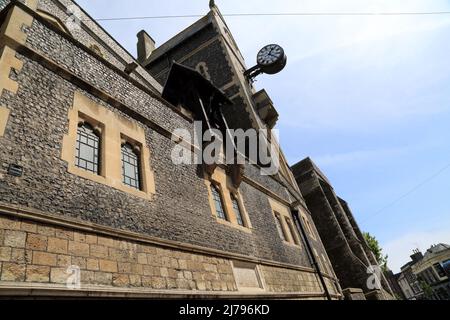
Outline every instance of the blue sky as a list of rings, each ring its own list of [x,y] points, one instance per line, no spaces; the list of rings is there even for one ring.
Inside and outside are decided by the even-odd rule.
[[[370,232],[378,238],[390,258],[390,266],[395,272],[406,262],[411,251],[417,247],[424,251],[433,243],[444,242],[450,243],[450,169],[443,170],[450,162],[450,58],[450,14],[446,15],[398,16],[228,17],[227,21],[246,60],[248,67],[254,66],[257,51],[267,43],[278,43],[284,47],[288,56],[288,65],[284,71],[274,76],[259,76],[256,86],[269,92],[280,114],[278,125],[282,147],[292,165],[307,156],[311,156],[329,178],[340,196],[348,201],[362,229]],[[310,12],[411,12],[450,11],[450,2],[442,0],[339,0],[288,0],[268,1],[216,0],[222,13]],[[94,18],[171,15],[205,14],[208,10],[208,0],[181,1],[115,0],[77,0]],[[103,27],[132,53],[136,52],[136,33],[143,28],[160,44],[194,22],[194,18],[102,22]]]

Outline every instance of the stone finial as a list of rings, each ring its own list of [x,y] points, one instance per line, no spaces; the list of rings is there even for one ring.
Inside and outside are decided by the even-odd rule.
[[[215,1],[214,0],[210,0],[209,3],[209,8],[212,9],[216,6],[215,3]]]

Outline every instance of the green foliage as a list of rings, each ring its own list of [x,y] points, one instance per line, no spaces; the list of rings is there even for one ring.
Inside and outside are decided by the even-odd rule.
[[[419,281],[419,283],[423,291],[424,295],[426,299],[431,299],[433,295],[433,291],[430,285],[428,285],[425,281],[421,280],[423,281]]]
[[[378,263],[382,268],[385,272],[387,270],[387,266],[388,256],[383,254],[382,249],[378,242],[376,238],[368,233],[364,232],[363,235],[370,249],[374,254],[376,258]]]

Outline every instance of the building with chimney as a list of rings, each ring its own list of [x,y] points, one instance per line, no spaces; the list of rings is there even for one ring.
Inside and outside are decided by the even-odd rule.
[[[419,251],[416,252],[420,253],[421,258],[414,262],[411,267],[412,271],[419,282],[420,285],[423,292],[423,298],[433,300],[450,300],[450,245],[441,243],[440,244],[434,245],[429,248],[423,256]]]
[[[223,163],[213,165],[175,164],[171,153],[178,148],[194,153],[208,145],[197,145],[177,133],[180,129],[193,134],[196,122],[225,131],[230,128],[270,130],[275,125],[278,115],[266,91],[256,89],[244,74],[247,68],[227,24],[213,2],[207,15],[158,48],[149,34],[143,31],[138,34],[138,59],[132,56],[81,8],[72,0],[37,0],[15,1],[0,0],[0,296],[154,298],[237,298],[296,299],[342,299],[342,292],[328,253],[335,253],[323,246],[330,240],[320,233],[310,210],[281,151],[279,151],[280,169],[277,173],[261,174],[266,168],[260,164],[230,165]],[[359,259],[366,254],[356,233],[342,259]],[[344,231],[353,233],[350,221]],[[342,233],[331,236],[344,241]]]
[[[413,265],[417,263],[423,259],[423,254],[417,248],[410,257],[411,261],[402,266],[398,282],[407,300],[419,300],[423,299],[424,294],[422,286],[419,280],[416,275],[413,271]]]

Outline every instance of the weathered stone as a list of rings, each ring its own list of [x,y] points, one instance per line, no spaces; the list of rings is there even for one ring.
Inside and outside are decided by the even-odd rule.
[[[15,230],[20,230],[21,228],[21,226],[20,221],[19,221],[5,217],[0,217],[0,229]]]
[[[138,263],[141,264],[146,264],[148,263],[147,259],[147,255],[144,253],[138,253],[137,255]]]
[[[112,281],[113,285],[116,286],[121,287],[125,287],[130,285],[130,281],[128,275],[124,274],[113,274]]]
[[[68,253],[72,255],[87,257],[89,256],[89,244],[72,241],[69,241],[68,249]]]
[[[1,280],[4,281],[17,281],[21,282],[25,280],[25,275],[26,265],[24,264],[20,264],[4,262],[2,263],[2,267]]]
[[[32,258],[33,264],[38,265],[53,266],[57,266],[57,261],[56,257],[58,257],[54,254],[49,253],[45,252],[40,252],[37,251],[33,252],[33,260]]]
[[[91,284],[95,282],[95,273],[96,272],[92,271],[81,270],[80,276],[81,280],[81,285],[86,284]]]
[[[98,237],[97,241],[99,245],[100,245],[108,247],[114,247],[114,240],[110,238],[102,237]]]
[[[98,271],[99,269],[99,263],[98,259],[94,259],[88,258],[87,261],[87,269],[89,270]]]
[[[87,259],[83,257],[72,257],[71,260],[72,265],[79,267],[81,269],[86,269],[87,265]]]
[[[4,245],[7,246],[20,248],[24,248],[25,247],[26,237],[26,233],[22,231],[20,231],[6,230],[4,237]]]
[[[91,244],[97,244],[97,236],[93,235],[86,235],[86,243]]]
[[[0,247],[0,262],[9,262],[11,259],[11,255],[12,249],[9,247]]]
[[[78,232],[74,232],[74,241],[77,242],[82,243],[86,243],[86,235],[82,233]]]
[[[42,235],[29,234],[27,238],[26,244],[26,248],[35,250],[46,251],[47,249],[47,237]]]
[[[39,225],[37,228],[37,232],[42,235],[47,236],[55,236],[55,228],[52,227]]]
[[[71,265],[71,256],[65,255],[58,255],[57,258],[57,266],[62,267],[67,267]]]
[[[117,262],[115,261],[100,259],[99,262],[99,266],[101,271],[108,272],[116,273],[118,270]]]
[[[57,229],[55,232],[55,236],[58,238],[68,240],[74,240],[74,233],[73,231],[63,230]]]
[[[128,263],[120,262],[118,264],[118,269],[119,273],[132,273],[131,264],[132,263]]]
[[[107,247],[99,245],[90,245],[90,255],[94,257],[101,258],[107,258],[108,256],[108,251]]]
[[[139,275],[135,275],[131,274],[133,275],[129,275],[130,285],[134,287],[140,287],[142,284],[141,277]]]
[[[176,279],[177,287],[180,289],[190,289],[190,285],[189,280],[183,279]]]
[[[25,249],[19,249],[13,248],[11,252],[11,262],[22,263],[27,263],[25,252]]]
[[[152,281],[151,279],[152,284],[152,288],[157,289],[165,289],[166,287],[166,283],[165,278],[159,277],[152,277]]]
[[[50,277],[50,281],[53,283],[66,284],[69,279],[69,278],[71,275],[67,268],[51,268]]]
[[[68,241],[63,239],[49,237],[48,240],[48,245],[47,243],[48,249],[47,247],[48,252],[56,253],[61,254],[67,254],[68,246]]]
[[[49,282],[50,272],[50,267],[46,266],[42,266],[28,265],[26,268],[26,281],[29,282]]]
[[[95,272],[95,281],[97,284],[104,285],[112,285],[112,273],[100,272]]]
[[[197,280],[196,283],[198,290],[205,291],[206,289],[206,282],[201,280]]]
[[[21,221],[21,230],[31,233],[36,233],[37,231],[37,226],[36,224],[31,222],[27,222],[23,221],[22,223]]]

